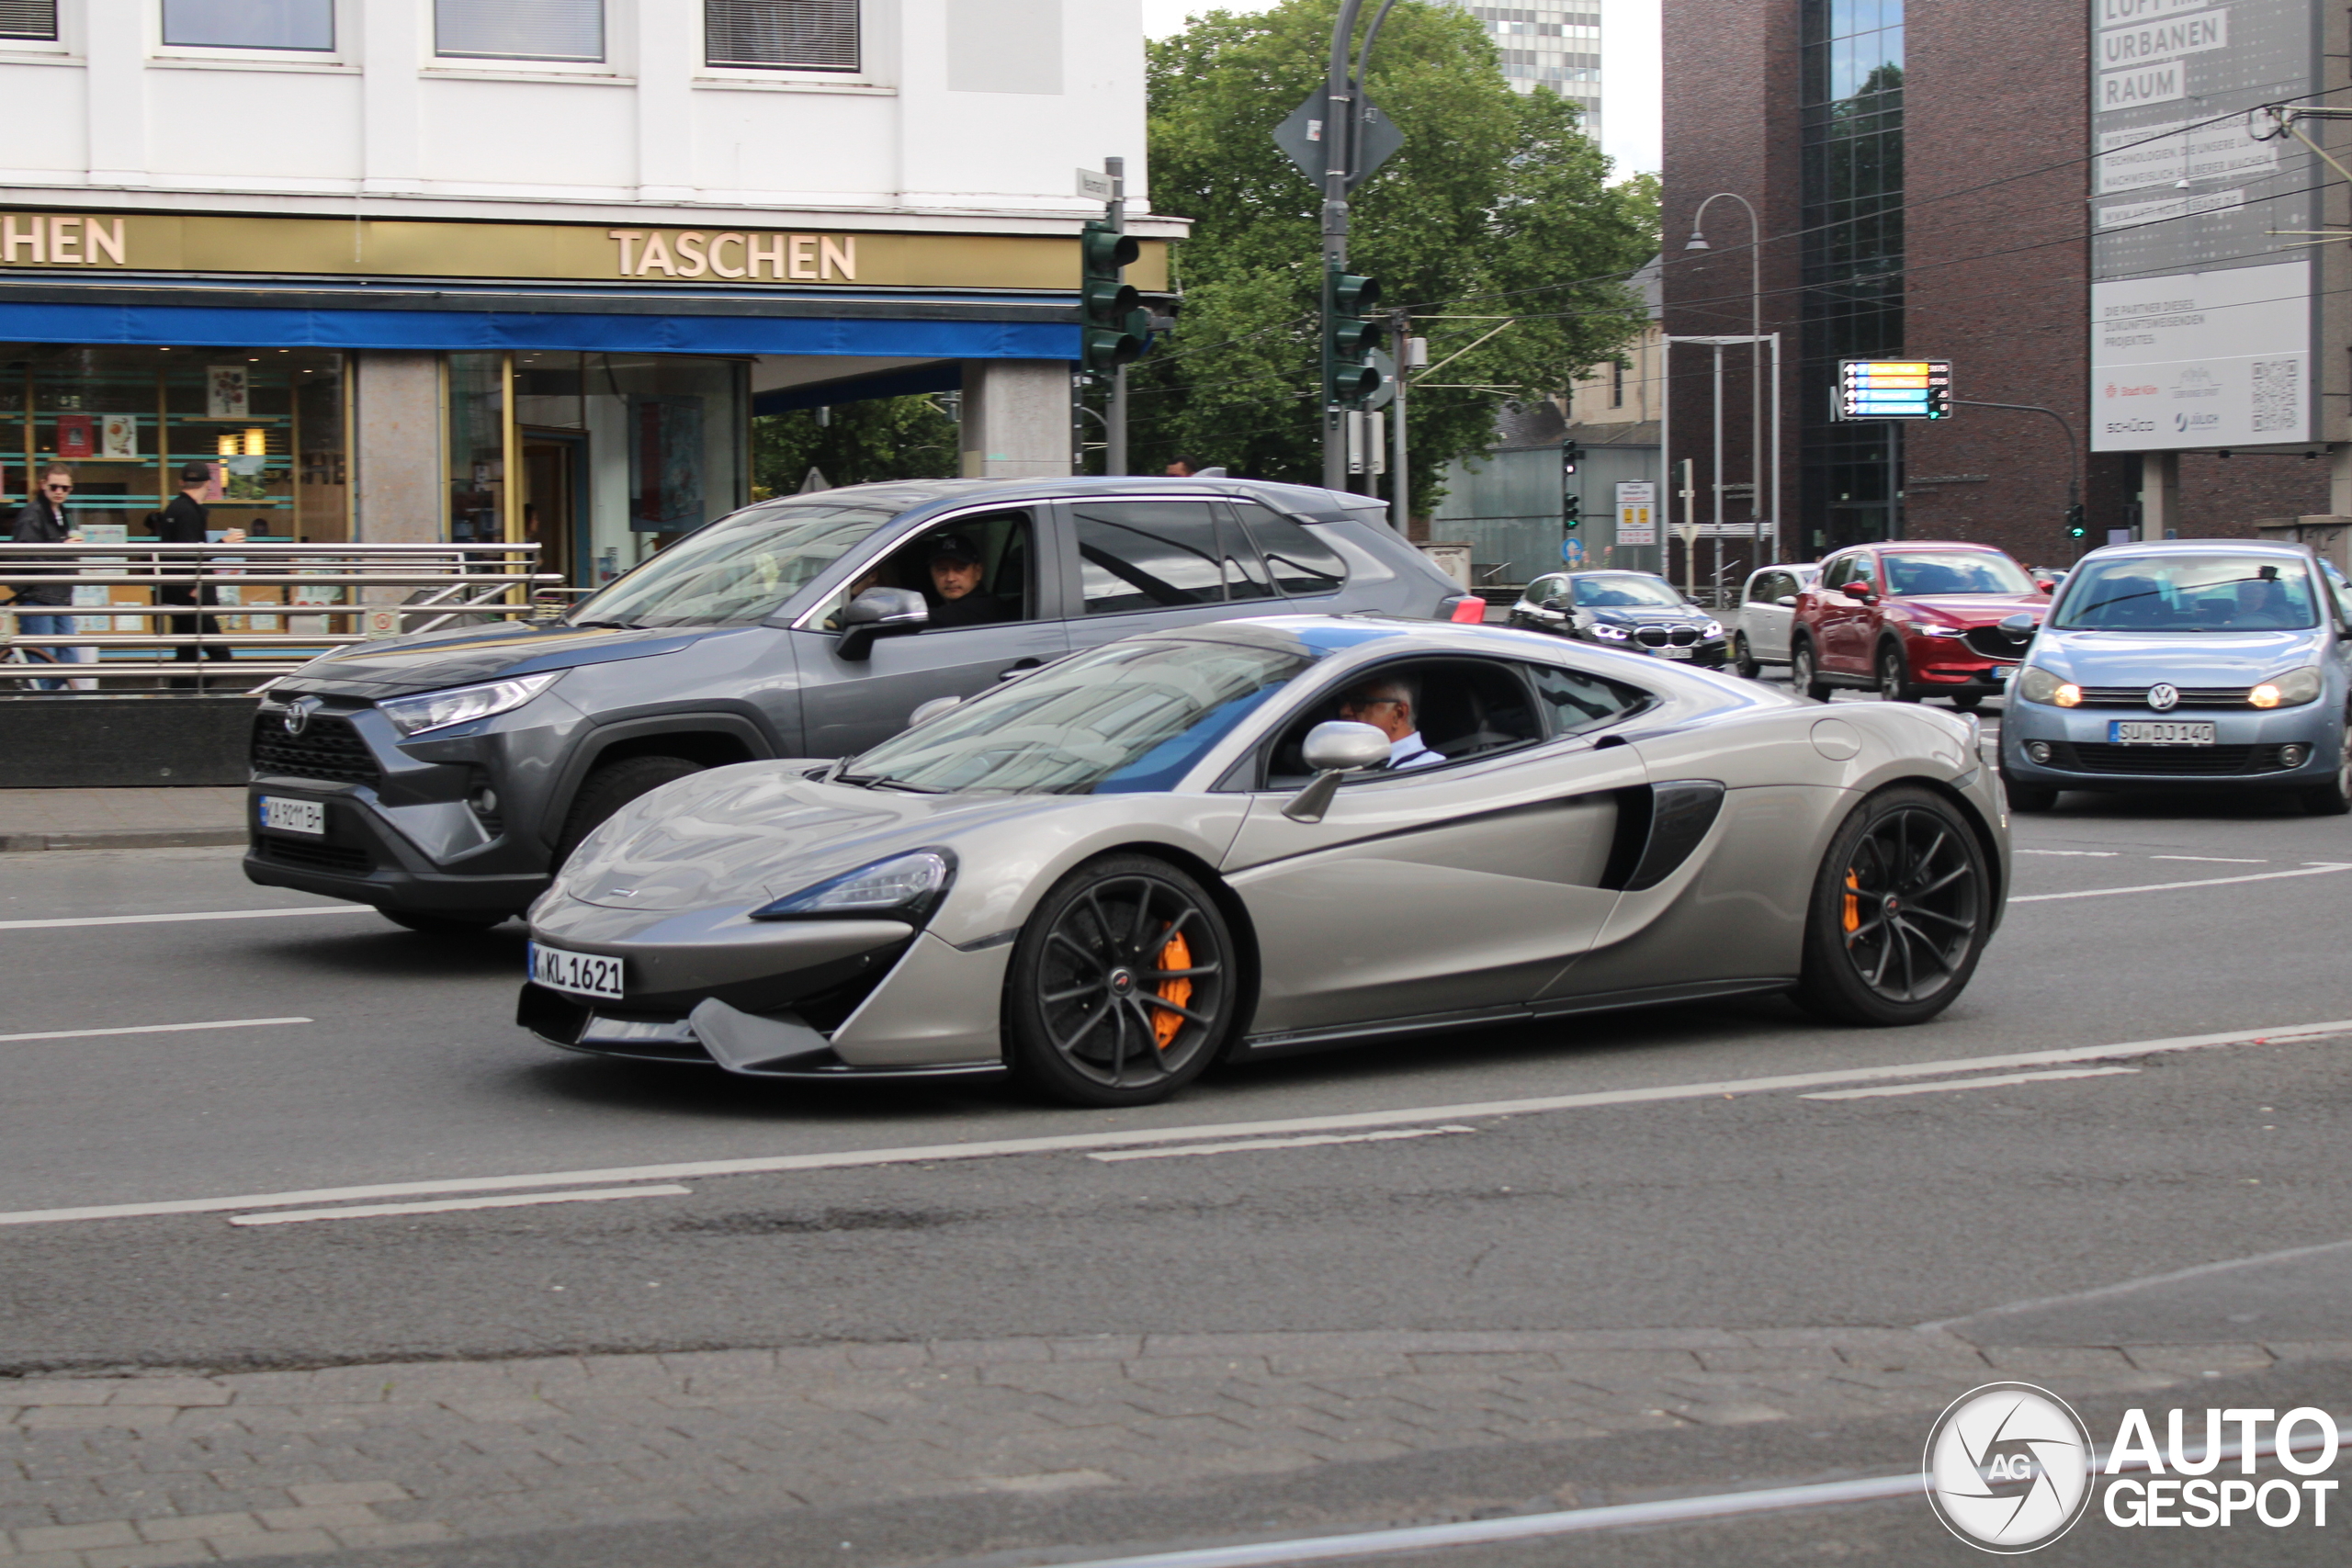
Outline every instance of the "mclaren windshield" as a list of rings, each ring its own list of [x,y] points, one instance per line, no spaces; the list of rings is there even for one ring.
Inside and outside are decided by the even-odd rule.
[[[720,520],[686,536],[580,604],[569,617],[570,624],[649,627],[757,623],[773,614],[829,566],[898,514],[888,508],[810,498],[755,508]]]
[[[1067,659],[910,730],[845,763],[836,777],[844,784],[931,793],[981,792],[1085,794],[1164,791],[1175,785],[1214,744],[1314,661],[1317,655],[1300,647],[1156,639],[1119,643]]]
[[[2061,629],[2177,633],[2187,632],[2307,629],[2318,622],[2311,576],[2301,562],[2289,558],[2199,554],[2170,557],[2144,556],[2087,561],[2073,573],[2052,624]]]

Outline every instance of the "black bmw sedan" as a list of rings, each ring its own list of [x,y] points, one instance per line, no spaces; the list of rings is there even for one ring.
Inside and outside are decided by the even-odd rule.
[[[1710,668],[1723,668],[1726,661],[1727,639],[1724,626],[1711,612],[1689,601],[1665,579],[1651,573],[1623,570],[1587,570],[1549,574],[1532,581],[1510,611],[1512,625]]]

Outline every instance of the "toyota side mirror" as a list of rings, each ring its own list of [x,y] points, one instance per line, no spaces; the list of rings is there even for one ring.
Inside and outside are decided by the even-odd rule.
[[[1776,606],[1786,609],[1792,609],[1797,606],[1798,599],[1795,594],[1783,594],[1775,601]]]
[[[1300,822],[1317,822],[1322,819],[1345,773],[1377,766],[1388,761],[1392,744],[1385,733],[1370,725],[1345,721],[1328,721],[1310,729],[1303,747],[1304,761],[1317,775],[1282,809],[1284,816]]]
[[[857,595],[841,612],[842,629],[835,652],[845,660],[863,661],[869,658],[873,641],[877,637],[920,632],[928,623],[928,607],[921,594],[910,590],[876,587]]]

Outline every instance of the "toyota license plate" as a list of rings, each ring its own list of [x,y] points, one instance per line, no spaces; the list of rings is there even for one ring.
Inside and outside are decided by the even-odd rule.
[[[2216,742],[2216,728],[2213,722],[2156,721],[2116,721],[2109,722],[2109,738],[2111,743],[2122,745],[2169,746],[2213,746]]]
[[[623,1000],[623,964],[619,958],[575,953],[535,943],[529,944],[529,976],[535,983],[566,992],[610,1000]]]
[[[268,830],[312,836],[323,836],[325,832],[324,804],[317,801],[264,796],[258,800],[260,828]]]

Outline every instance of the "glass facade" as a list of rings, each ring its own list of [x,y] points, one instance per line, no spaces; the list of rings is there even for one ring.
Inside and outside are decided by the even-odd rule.
[[[1806,558],[1860,540],[1899,536],[1899,437],[1892,423],[1831,423],[1832,390],[1839,359],[1899,354],[1903,347],[1903,0],[1803,0],[1801,72],[1804,296],[1799,401],[1804,419],[1799,481],[1799,548]]]
[[[258,541],[345,543],[352,530],[346,447],[345,355],[334,351],[0,344],[0,486],[10,512],[24,505],[41,466],[64,463],[75,471],[74,513],[85,523],[123,525],[130,540],[153,536],[146,519],[178,493],[181,467],[202,462],[213,472],[206,502],[214,528],[242,528]]]

